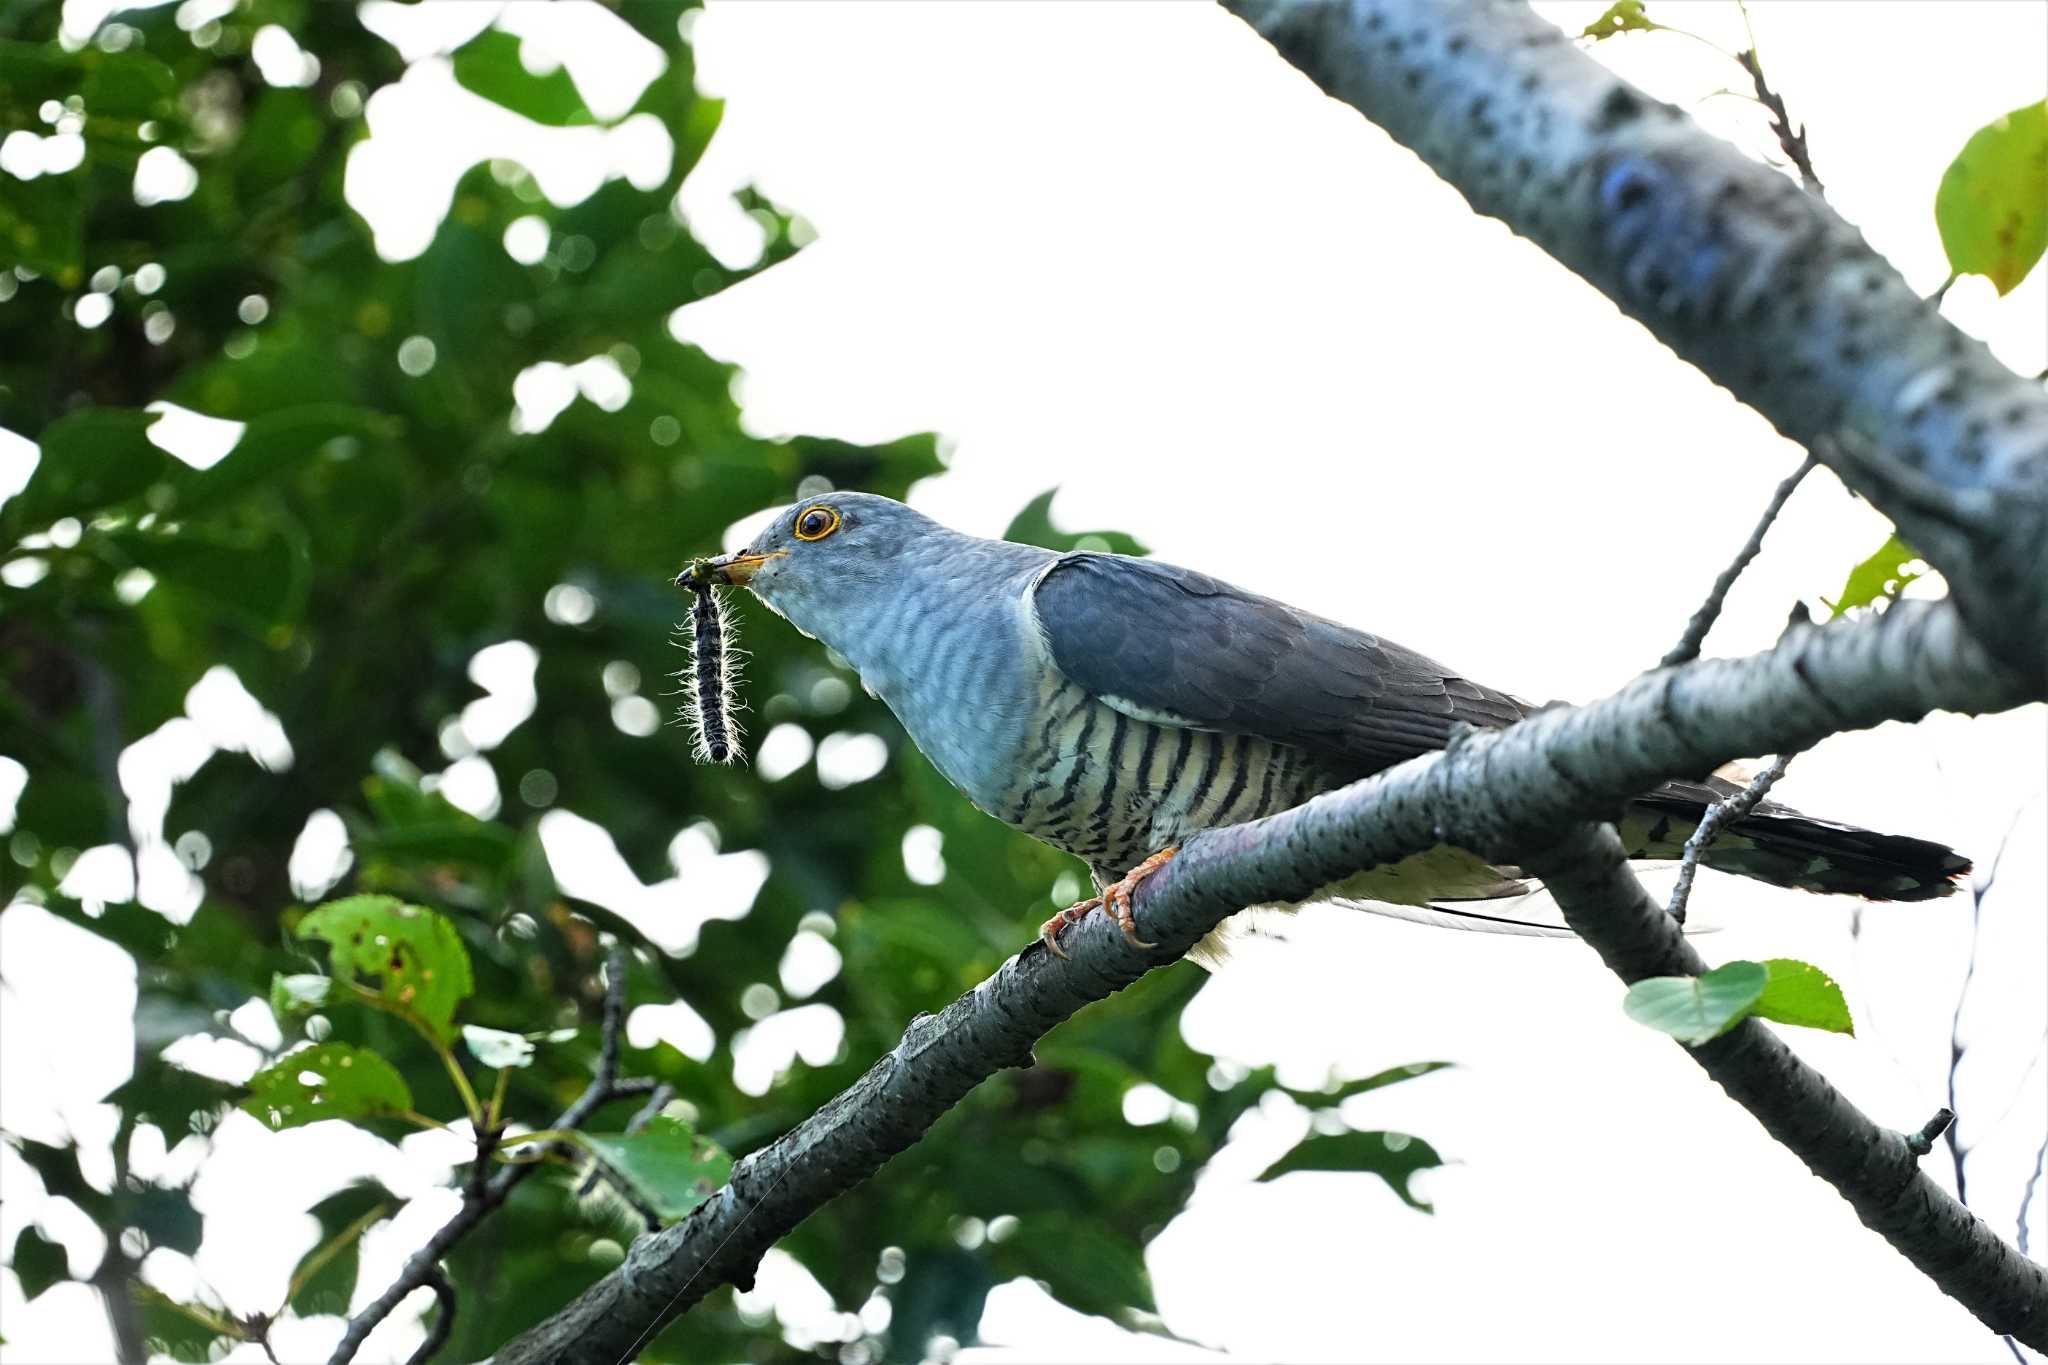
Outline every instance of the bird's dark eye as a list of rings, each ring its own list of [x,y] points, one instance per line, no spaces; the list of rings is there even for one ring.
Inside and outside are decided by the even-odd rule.
[[[837,511],[829,506],[815,505],[800,513],[795,523],[794,532],[797,538],[804,541],[815,541],[823,539],[837,530],[840,524],[840,517]]]

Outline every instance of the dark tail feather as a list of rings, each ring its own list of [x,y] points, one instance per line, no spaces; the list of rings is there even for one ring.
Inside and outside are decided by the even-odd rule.
[[[1849,894],[1880,901],[1922,901],[1951,895],[1973,867],[1970,859],[1939,843],[1908,836],[1889,835],[1817,819],[1766,801],[1747,817],[1725,828],[1701,858],[1705,866],[1783,886],[1829,894]],[[1676,783],[1631,803],[1629,826],[1646,821],[1645,838],[1629,840],[1631,856],[1677,858],[1704,813],[1707,798],[1722,795],[1718,781],[1710,788],[1694,783]]]

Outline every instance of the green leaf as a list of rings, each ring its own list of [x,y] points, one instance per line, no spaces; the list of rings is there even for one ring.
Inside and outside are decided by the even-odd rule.
[[[1583,30],[1580,36],[1600,40],[1626,32],[1643,32],[1663,30],[1667,27],[1648,19],[1642,0],[1617,0],[1601,16]]]
[[[234,448],[222,460],[203,470],[185,469],[176,476],[179,514],[212,510],[257,486],[286,477],[305,467],[322,451],[348,452],[367,442],[395,438],[403,425],[390,417],[343,403],[315,403],[276,410],[251,418]]]
[[[1624,1011],[1638,1022],[1693,1046],[1723,1034],[1750,1013],[1767,985],[1769,973],[1761,963],[1736,960],[1696,977],[1683,976],[1648,978],[1631,985],[1624,1000]]]
[[[1056,486],[1039,495],[1017,514],[1004,533],[1004,539],[1063,552],[1078,550],[1126,554],[1142,556],[1149,553],[1149,549],[1131,535],[1118,531],[1067,532],[1055,527],[1050,517],[1050,507],[1058,490]]]
[[[50,277],[64,290],[76,289],[83,275],[80,263],[85,212],[85,175],[81,170],[61,175],[46,175],[26,184],[9,178],[7,194],[0,195],[0,268],[23,266]]]
[[[294,1277],[307,1276],[289,1305],[302,1316],[329,1314],[345,1316],[358,1278],[360,1237],[366,1220],[374,1226],[375,1214],[395,1201],[378,1185],[356,1182],[320,1201],[309,1210],[320,1222],[321,1236],[294,1269]],[[343,1243],[334,1246],[334,1238],[353,1228],[356,1234]],[[326,1259],[308,1275],[307,1266],[312,1258],[325,1255]]]
[[[248,1084],[252,1093],[240,1106],[276,1131],[328,1119],[355,1119],[402,1114],[412,1109],[411,1092],[397,1069],[375,1053],[345,1043],[327,1042],[289,1054],[274,1065],[256,1074]]]
[[[1150,1313],[1157,1305],[1144,1258],[1143,1240],[1106,1227],[1099,1218],[1064,1213],[1026,1211],[1014,1239],[1003,1247],[1006,1258],[1025,1273],[1048,1282],[1061,1302],[1081,1312],[1108,1317],[1120,1316],[1132,1307]]]
[[[10,527],[40,528],[68,515],[83,515],[135,497],[165,475],[169,457],[144,434],[157,419],[157,414],[132,409],[86,408],[65,416],[44,429],[39,439],[41,459],[24,490],[5,507]]]
[[[1446,1060],[1405,1064],[1387,1069],[1357,1081],[1345,1082],[1333,1090],[1321,1092],[1293,1090],[1288,1091],[1303,1103],[1316,1106],[1327,1106],[1348,1097],[1420,1077],[1456,1065]]]
[[[1944,174],[1936,193],[1934,208],[1937,225],[1952,268],[1958,274],[1981,274],[1991,279],[2002,297],[2020,284],[2048,248],[2048,100],[2019,108],[1983,127],[1968,140]]]
[[[546,126],[563,126],[595,122],[566,70],[559,67],[545,76],[528,72],[520,56],[521,39],[492,27],[456,51],[453,57],[454,76],[461,85],[491,101]]]
[[[1786,1024],[1854,1035],[1854,1024],[1840,986],[1820,968],[1796,959],[1775,958],[1762,963],[1768,974],[1766,986],[1750,1012],[1757,1016]]]
[[[535,1045],[521,1034],[480,1027],[475,1025],[464,1025],[461,1031],[464,1043],[475,1058],[487,1068],[501,1069],[529,1066],[534,1057]]]
[[[109,118],[132,122],[175,118],[178,81],[172,69],[162,61],[137,49],[114,53],[91,51],[80,54],[81,63],[87,68],[82,93],[86,111],[92,122],[88,122],[88,132],[94,131],[97,120]]]
[[[1853,568],[1836,600],[1821,599],[1832,611],[1832,619],[1838,619],[1854,608],[1869,606],[1895,598],[1909,584],[1921,576],[1920,572],[1907,570],[1907,565],[1920,559],[1920,555],[1895,532],[1877,551]]]
[[[653,1119],[643,1131],[635,1134],[576,1133],[574,1138],[664,1219],[677,1219],[715,1193],[729,1178],[733,1164],[730,1154],[695,1133],[689,1124],[664,1114]]]
[[[434,912],[381,895],[363,895],[328,903],[303,917],[295,930],[300,938],[319,938],[330,944],[333,975],[364,988],[398,1011],[416,1018],[444,1043],[454,1039],[453,1012],[474,988],[469,955],[452,923]]]
[[[195,1254],[200,1247],[203,1227],[201,1215],[192,1206],[187,1188],[146,1185],[122,1199],[122,1221],[144,1233],[151,1248],[164,1248],[188,1255]]]
[[[24,1298],[32,1301],[53,1284],[63,1281],[69,1277],[67,1255],[61,1246],[46,1239],[33,1225],[23,1227],[17,1237],[10,1264],[20,1282]]]
[[[126,565],[147,570],[169,588],[188,596],[188,603],[208,618],[229,617],[260,633],[275,625],[295,620],[310,568],[303,555],[286,537],[273,533],[224,532],[185,525],[173,530],[157,526],[147,531],[128,528],[106,533],[102,542]]]
[[[1295,1171],[1331,1171],[1368,1172],[1382,1177],[1404,1203],[1427,1213],[1432,1207],[1414,1195],[1410,1182],[1416,1172],[1445,1164],[1430,1143],[1403,1133],[1384,1131],[1362,1131],[1310,1136],[1259,1177],[1264,1182]]]

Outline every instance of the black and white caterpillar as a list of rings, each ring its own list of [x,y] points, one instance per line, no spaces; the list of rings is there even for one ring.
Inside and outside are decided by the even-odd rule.
[[[738,701],[737,684],[740,652],[736,647],[735,633],[717,589],[704,574],[686,574],[684,581],[694,595],[690,638],[691,664],[682,716],[690,730],[694,757],[700,762],[722,764],[737,760],[741,733],[736,714],[745,707]]]

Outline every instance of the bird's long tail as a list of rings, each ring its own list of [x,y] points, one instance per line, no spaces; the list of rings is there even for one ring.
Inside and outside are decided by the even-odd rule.
[[[1886,901],[1920,901],[1950,895],[1971,869],[1971,861],[1940,843],[1906,836],[1888,835],[1810,817],[1788,807],[1763,801],[1746,817],[1725,827],[1702,855],[1704,866],[1786,887]],[[1313,900],[1439,927],[1537,937],[1572,937],[1554,901],[1517,868],[1493,866],[1465,851],[1445,846],[1352,876],[1322,889]],[[1741,787],[1715,776],[1703,782],[1675,781],[1629,803],[1618,830],[1630,859],[1677,860],[1711,804],[1740,792]],[[1212,970],[1250,938],[1285,935],[1283,914],[1297,906],[1257,906],[1227,920],[1189,956]],[[1688,929],[1702,927],[1696,915]]]
[[[1884,834],[1810,817],[1788,807],[1764,801],[1748,816],[1725,827],[1701,856],[1705,866],[1777,885],[1828,894],[1848,894],[1879,901],[1920,901],[1950,895],[1973,867],[1969,859],[1940,843],[1908,836]],[[1632,858],[1678,859],[1710,803],[1740,789],[1718,778],[1703,782],[1674,782],[1630,803],[1620,832]]]

